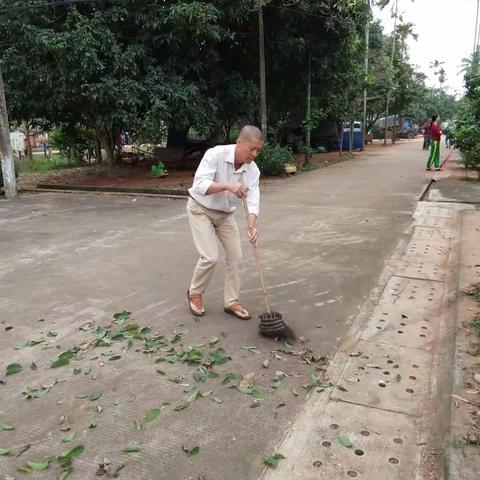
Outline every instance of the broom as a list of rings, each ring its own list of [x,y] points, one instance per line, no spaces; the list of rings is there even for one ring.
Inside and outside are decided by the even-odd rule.
[[[261,335],[271,338],[282,338],[295,339],[295,334],[291,329],[284,321],[280,313],[272,311],[267,292],[260,256],[257,245],[256,244],[252,244],[256,265],[260,279],[266,311],[263,314],[259,315],[260,320],[259,329]],[[247,232],[249,227],[249,212],[247,203],[245,197],[242,197],[242,201],[244,209],[247,226]]]

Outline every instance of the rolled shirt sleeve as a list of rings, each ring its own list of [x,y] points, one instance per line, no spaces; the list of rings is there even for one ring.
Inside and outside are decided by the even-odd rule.
[[[201,195],[205,195],[210,186],[214,183],[214,179],[217,171],[217,164],[218,160],[215,154],[210,150],[208,150],[201,161],[195,175],[194,181],[192,187],[193,192]]]
[[[255,164],[255,168],[248,177],[246,184],[247,190],[247,202],[249,213],[254,214],[258,217],[259,215],[260,195],[259,184],[260,172]]]

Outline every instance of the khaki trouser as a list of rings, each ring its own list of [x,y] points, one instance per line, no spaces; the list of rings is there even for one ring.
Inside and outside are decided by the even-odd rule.
[[[240,286],[240,273],[242,256],[239,230],[233,214],[209,209],[200,204],[190,197],[186,208],[194,242],[200,257],[195,268],[190,288],[190,293],[204,293],[210,281],[219,257],[217,238],[224,248],[226,255],[224,301],[226,306],[239,302]]]

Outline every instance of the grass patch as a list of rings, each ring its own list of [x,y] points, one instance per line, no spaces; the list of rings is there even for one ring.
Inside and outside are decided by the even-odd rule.
[[[478,337],[480,338],[480,313],[477,313],[472,321],[472,327]]]
[[[69,158],[64,157],[59,154],[54,154],[49,158],[41,157],[37,158],[34,156],[32,161],[28,160],[23,160],[19,162],[19,169],[21,173],[42,172],[46,172],[48,171],[74,167],[78,166],[75,162],[68,159]]]
[[[463,293],[466,295],[474,297],[475,300],[480,303],[480,284],[474,284],[464,290]]]
[[[315,170],[319,168],[314,165],[310,164],[306,165],[303,165],[301,169],[302,172],[307,172]]]

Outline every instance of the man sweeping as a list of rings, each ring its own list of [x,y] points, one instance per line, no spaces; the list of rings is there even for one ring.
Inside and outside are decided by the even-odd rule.
[[[250,320],[250,314],[240,303],[240,275],[242,254],[239,230],[234,217],[234,211],[239,203],[239,199],[246,198],[248,209],[248,234],[250,242],[255,245],[258,239],[256,224],[259,211],[259,182],[260,172],[254,160],[262,149],[264,141],[263,133],[256,127],[248,125],[242,128],[235,144],[217,146],[208,150],[205,154],[196,172],[193,184],[189,191],[190,197],[187,204],[187,213],[195,246],[200,256],[195,268],[190,287],[187,292],[188,303],[192,314],[196,316],[205,316],[205,310],[203,297],[219,259],[218,240],[221,244],[226,255],[224,297],[224,311],[242,320]]]
[[[432,170],[432,164],[434,164],[436,172],[437,171],[441,170],[440,163],[440,142],[441,138],[440,119],[437,115],[433,115],[432,117],[430,134],[431,138],[431,147],[426,169],[429,171]]]

